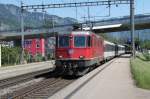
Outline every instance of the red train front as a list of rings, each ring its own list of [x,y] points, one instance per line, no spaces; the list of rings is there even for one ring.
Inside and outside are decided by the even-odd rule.
[[[64,74],[71,75],[83,75],[87,72],[92,68],[97,65],[102,61],[104,57],[103,39],[99,36],[89,31],[71,31],[73,32],[69,33],[57,35],[56,44],[56,69],[60,69],[66,73]]]

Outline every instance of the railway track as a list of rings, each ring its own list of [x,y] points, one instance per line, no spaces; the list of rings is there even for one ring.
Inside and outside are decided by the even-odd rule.
[[[57,75],[54,73],[50,73],[52,74],[47,74],[45,77],[45,79],[37,83],[30,86],[28,86],[19,90],[17,90],[11,93],[6,94],[0,97],[0,99],[46,99],[51,96],[58,91],[66,86],[70,84],[77,79],[71,78],[71,79],[69,78],[65,79],[59,76],[55,76]],[[111,62],[100,70],[86,81],[86,82],[82,84],[80,85],[84,85],[85,84],[99,73],[109,66],[113,61]]]
[[[22,83],[30,80],[35,79],[36,76],[47,73],[53,70],[51,69],[52,70],[48,69],[43,70],[39,71],[26,74],[14,77],[1,80],[0,81],[0,89],[3,89],[11,86],[16,85],[20,83]]]
[[[78,80],[76,84],[76,82],[71,85],[70,87],[63,90],[57,93],[50,97],[52,99],[71,99],[71,97],[85,86],[89,81],[93,80],[93,78],[94,78],[99,74],[110,66],[111,66],[112,63],[115,62],[116,59],[112,59],[114,60],[111,60],[107,63],[106,64],[102,64],[102,66],[100,65],[102,67],[98,67],[96,70],[92,71],[83,77],[83,80],[81,77],[82,80],[79,79],[79,82]]]
[[[18,90],[12,93],[9,93],[3,96],[1,96],[1,99],[45,99],[49,97],[58,91],[74,81],[76,79],[68,80],[70,79],[65,79],[58,77],[60,78],[48,78],[40,82],[33,85],[27,87],[20,90]]]

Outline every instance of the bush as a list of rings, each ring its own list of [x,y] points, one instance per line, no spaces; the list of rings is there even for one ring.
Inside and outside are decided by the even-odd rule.
[[[44,58],[43,57],[41,54],[37,54],[34,58],[35,62],[39,62],[43,61]]]
[[[144,52],[146,53],[143,53],[143,55],[147,61],[150,61],[150,54],[148,52]]]
[[[2,66],[4,66],[15,65],[20,64],[21,54],[21,48],[17,47],[11,47],[13,48],[7,47],[2,47],[1,52],[2,50],[1,54],[2,52],[2,59],[1,63],[2,61]],[[34,56],[33,57],[30,53],[29,55],[29,52],[25,50],[25,52],[24,56],[25,62],[29,63],[34,62],[39,62],[47,60],[46,59],[46,58],[41,55],[42,54],[38,54]]]
[[[33,62],[33,56],[26,51],[25,52],[24,57],[27,63],[29,63]]]
[[[48,60],[55,59],[55,57],[53,53],[49,53],[47,56],[47,58]]]
[[[141,88],[148,89],[150,89],[150,62],[148,61],[141,60],[141,58],[137,58],[135,59],[131,59],[130,64],[131,62],[131,71],[133,75],[133,77],[135,80],[136,85]],[[142,57],[141,55],[140,57]]]
[[[15,47],[11,48],[7,47],[2,47],[2,65],[13,65],[21,63],[20,62],[20,58],[21,48]]]

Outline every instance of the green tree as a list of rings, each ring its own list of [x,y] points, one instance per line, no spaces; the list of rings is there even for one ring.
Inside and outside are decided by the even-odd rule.
[[[150,40],[146,40],[144,41],[140,44],[143,49],[147,49],[148,50],[149,49],[150,51]]]
[[[12,65],[19,64],[20,60],[20,57],[21,49],[17,47],[11,47],[13,48],[6,47],[2,47],[2,65]]]
[[[109,35],[106,33],[100,33],[100,34],[104,39],[114,43],[120,43],[124,44],[125,42],[125,40],[123,39],[118,39],[115,37],[113,37]]]
[[[43,26],[43,27],[48,28],[52,28],[54,23],[55,26],[57,23],[56,22],[52,22],[52,20],[47,20],[49,19],[45,20],[45,22]]]

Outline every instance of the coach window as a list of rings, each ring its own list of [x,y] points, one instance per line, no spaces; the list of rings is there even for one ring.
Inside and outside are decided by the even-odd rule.
[[[94,36],[94,47],[96,47],[96,38]]]
[[[89,47],[93,46],[92,45],[91,41],[92,43],[91,38],[90,36],[87,36],[87,46]]]
[[[111,45],[108,45],[108,52],[111,51]]]
[[[74,39],[74,46],[77,47],[85,47],[86,43],[86,39],[85,36],[75,36]]]
[[[107,43],[105,46],[105,51],[108,52],[109,51],[109,47]]]
[[[111,51],[114,51],[114,45],[111,45]]]
[[[69,36],[59,36],[58,40],[59,44],[58,43],[59,47],[69,47]]]

